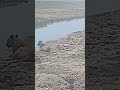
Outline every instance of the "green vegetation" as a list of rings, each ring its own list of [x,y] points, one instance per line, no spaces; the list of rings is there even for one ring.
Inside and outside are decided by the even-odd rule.
[[[84,6],[85,6],[84,2],[80,2],[76,1],[74,2],[70,1],[72,2],[58,1],[36,1],[35,4],[35,24],[36,28],[41,27],[47,26],[47,25],[52,23],[61,21],[66,20],[71,20],[76,18],[80,18],[84,17],[85,11],[84,12],[85,8]]]

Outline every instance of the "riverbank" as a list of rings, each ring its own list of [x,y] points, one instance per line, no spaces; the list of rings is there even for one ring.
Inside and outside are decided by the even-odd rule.
[[[37,43],[40,41],[47,42],[48,41],[55,40],[59,38],[65,37],[65,36],[70,34],[71,33],[79,31],[85,30],[85,18],[81,19],[78,19],[66,22],[62,22],[56,23],[49,25],[46,27],[45,27],[38,29],[35,30],[35,46],[37,46]]]
[[[85,44],[85,31],[80,31],[72,33],[65,37],[60,39],[47,42],[41,49],[40,47],[38,52],[37,50],[35,53],[36,56],[34,57],[36,58],[35,62],[36,74],[35,72],[36,86],[36,90],[47,90],[45,89],[54,90],[84,90],[85,88],[85,58]]]
[[[85,15],[85,2],[81,2],[77,1],[73,2],[72,1],[68,2],[62,1],[36,1],[35,4],[35,27],[37,28],[42,27],[46,27],[46,26],[55,22],[65,21],[65,20],[69,21],[70,20],[83,18]]]

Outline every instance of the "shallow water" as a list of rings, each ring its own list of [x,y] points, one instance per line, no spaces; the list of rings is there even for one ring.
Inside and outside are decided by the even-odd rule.
[[[35,46],[37,46],[37,44],[39,41],[43,41],[44,42],[57,39],[65,36],[73,32],[85,30],[85,18],[81,18],[83,19],[78,19],[74,20],[61,22],[57,23],[52,23],[54,24],[49,25],[46,27],[45,27],[38,29],[35,30]]]

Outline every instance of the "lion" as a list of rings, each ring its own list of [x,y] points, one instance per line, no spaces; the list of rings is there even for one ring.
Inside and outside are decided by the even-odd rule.
[[[23,40],[22,40],[21,44],[20,42],[15,44],[13,42],[12,44],[10,40],[7,40],[6,44],[8,47],[12,47],[14,51],[14,47],[15,49],[17,46],[17,50],[16,48],[12,56],[8,58],[4,59],[8,61],[10,60],[10,63],[24,61],[31,61],[29,62],[34,61],[35,57],[34,42],[34,37],[33,36],[29,36],[27,37]]]

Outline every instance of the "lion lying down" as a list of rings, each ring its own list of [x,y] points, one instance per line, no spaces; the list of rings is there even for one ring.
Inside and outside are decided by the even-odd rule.
[[[32,36],[28,36],[30,37],[27,37],[23,40],[18,43],[19,44],[13,45],[9,42],[11,41],[7,41],[6,45],[7,43],[7,45],[12,47],[14,51],[14,47],[15,49],[17,46],[16,52],[15,50],[13,54],[12,57],[7,58],[4,60],[9,61],[9,63],[19,62],[22,61],[27,61],[27,62],[31,61],[29,62],[33,61],[34,63],[35,57],[34,42],[34,37]]]

